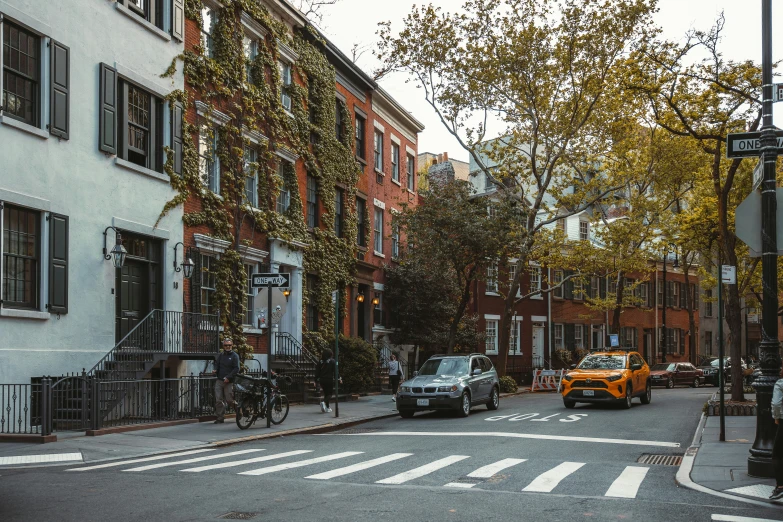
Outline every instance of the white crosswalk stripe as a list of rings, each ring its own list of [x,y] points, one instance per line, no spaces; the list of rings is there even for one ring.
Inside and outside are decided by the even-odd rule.
[[[137,472],[160,468],[194,463],[209,460],[213,460],[233,456],[264,451],[264,449],[249,449],[247,450],[243,450],[220,454],[193,458],[180,461],[169,462],[153,464],[122,470],[126,472]]]
[[[293,456],[312,453],[312,450],[295,450],[293,451],[287,452],[248,459],[215,464],[181,470],[183,472],[200,472],[217,469],[221,469],[230,467],[234,467],[272,460]]]
[[[414,455],[410,453],[397,453],[374,459],[353,465],[318,474],[312,475],[305,478],[309,479],[326,480],[342,476],[364,470]]]
[[[487,479],[491,478],[498,473],[503,470],[521,463],[526,462],[527,459],[506,458],[494,463],[477,469],[466,476],[475,479]],[[444,487],[448,487],[468,489],[480,484],[482,481],[474,481],[470,482],[454,482],[445,484]]]
[[[551,492],[565,478],[585,465],[584,463],[572,462],[564,462],[537,477],[521,491],[532,492]]]
[[[306,460],[258,469],[239,473],[241,475],[261,475],[315,464],[361,454],[365,452],[349,451]]]
[[[649,468],[636,466],[627,466],[612,484],[605,494],[607,497],[630,498],[635,498],[638,492],[640,486],[646,476]]]
[[[381,484],[401,484],[422,477],[460,461],[470,458],[469,456],[456,455],[452,455],[413,469],[375,482]]]
[[[166,459],[213,451],[216,449],[209,448],[207,449],[200,449],[168,454],[129,460],[108,463],[86,467],[69,469],[65,471],[89,471],[93,470],[126,465],[135,463],[153,461]]]

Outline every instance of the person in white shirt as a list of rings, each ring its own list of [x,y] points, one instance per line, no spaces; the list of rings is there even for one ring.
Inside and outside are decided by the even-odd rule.
[[[783,498],[783,424],[781,424],[781,418],[783,418],[783,368],[781,368],[780,377],[776,382],[773,389],[773,396],[771,401],[772,415],[776,425],[777,429],[772,452],[772,460],[775,474],[776,486],[769,498],[774,500]]]
[[[398,389],[399,384],[402,376],[402,372],[400,363],[397,359],[397,357],[395,354],[391,354],[389,364],[389,378],[390,384],[392,388],[392,400],[396,402],[396,396]]]

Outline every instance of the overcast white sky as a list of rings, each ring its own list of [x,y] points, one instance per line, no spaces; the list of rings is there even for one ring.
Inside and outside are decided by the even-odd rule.
[[[720,12],[724,11],[726,18],[723,51],[727,58],[738,60],[752,59],[761,63],[761,0],[659,0],[660,11],[657,16],[657,21],[669,39],[680,39],[690,27],[707,30],[714,22]],[[373,55],[377,38],[377,24],[382,21],[391,21],[393,28],[399,29],[405,16],[415,4],[420,5],[427,2],[404,0],[340,0],[337,4],[326,9],[324,19],[323,30],[332,41],[349,56],[354,42],[368,48],[357,63],[370,74],[378,63]],[[405,75],[397,74],[384,79],[381,84],[391,94],[427,128],[420,134],[418,152],[449,152],[451,157],[467,161],[468,155],[448,133],[424,100],[423,92],[411,83],[407,83]],[[783,33],[774,31],[774,27],[780,27],[783,22],[783,5],[773,1],[773,60],[783,59]],[[430,0],[433,4],[451,11],[460,10],[463,0]],[[780,119],[779,113],[783,107],[776,106],[776,124]]]

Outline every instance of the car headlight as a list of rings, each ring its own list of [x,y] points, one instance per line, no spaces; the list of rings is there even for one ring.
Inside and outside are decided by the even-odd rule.
[[[570,374],[566,374],[564,377],[565,380],[570,382],[573,378]]]
[[[619,380],[623,377],[622,376],[621,374],[614,374],[616,375],[611,375],[606,378],[607,381],[612,382]]]
[[[401,388],[400,386],[400,391],[405,392],[410,392],[411,390],[412,389],[408,386],[402,386]]]
[[[453,386],[441,386],[437,388],[438,393],[439,392],[453,392],[458,390],[456,389],[458,389],[456,385],[451,385]]]

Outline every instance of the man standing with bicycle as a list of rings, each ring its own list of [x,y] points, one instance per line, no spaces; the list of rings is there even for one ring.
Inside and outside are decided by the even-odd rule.
[[[239,355],[232,350],[233,343],[230,338],[223,339],[223,351],[216,357],[215,364],[215,373],[217,378],[215,383],[216,413],[217,418],[214,422],[215,424],[224,423],[224,418],[226,406],[233,403],[233,379],[238,374],[240,366]]]

